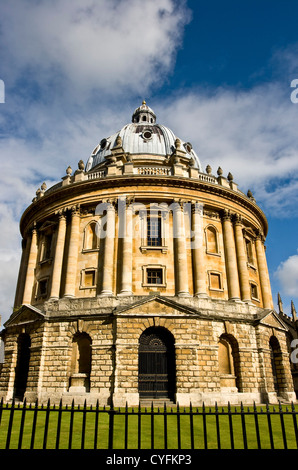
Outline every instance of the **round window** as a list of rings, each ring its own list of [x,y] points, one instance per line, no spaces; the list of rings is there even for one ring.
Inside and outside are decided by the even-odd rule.
[[[145,130],[143,134],[143,137],[146,139],[150,139],[152,136],[152,132],[149,130]]]
[[[100,143],[101,150],[102,149],[104,149],[105,148],[107,144],[107,140],[106,139],[102,139]]]
[[[185,145],[185,147],[188,153],[191,153],[192,149],[192,146],[188,141]]]

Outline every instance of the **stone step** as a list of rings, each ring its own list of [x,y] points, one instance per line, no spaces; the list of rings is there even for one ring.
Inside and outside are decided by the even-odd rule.
[[[168,399],[141,399],[140,402],[140,406],[142,407],[151,408],[152,405],[152,403],[154,408],[158,408],[156,407],[163,408],[166,404],[166,407],[172,407],[177,405],[172,400]]]

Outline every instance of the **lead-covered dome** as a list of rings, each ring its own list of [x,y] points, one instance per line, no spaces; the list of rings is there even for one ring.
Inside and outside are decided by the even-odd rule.
[[[177,140],[177,136],[168,127],[156,123],[156,116],[153,110],[143,101],[142,105],[135,110],[132,116],[132,122],[124,126],[121,130],[110,136],[101,140],[88,159],[86,167],[87,172],[93,170],[111,155],[111,151],[120,141],[123,149],[126,154],[130,154],[132,157],[137,155],[145,157],[147,154],[149,159],[153,156],[168,158],[175,150]],[[200,161],[191,144],[179,138],[181,150],[185,151],[185,155],[192,163],[194,167],[202,171]]]

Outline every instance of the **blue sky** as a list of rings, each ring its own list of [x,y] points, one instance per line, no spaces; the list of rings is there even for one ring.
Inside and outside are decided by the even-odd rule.
[[[69,164],[75,169],[80,158],[86,161],[98,142],[130,121],[133,110],[145,99],[157,114],[158,121],[171,128],[179,137],[192,143],[204,168],[209,163],[215,172],[220,165],[225,174],[232,173],[241,190],[251,189],[268,218],[267,256],[274,299],[281,293],[285,310],[289,313],[291,299],[298,307],[298,105],[291,101],[291,80],[298,78],[298,35],[297,30],[298,4],[296,0],[277,1],[262,0],[246,2],[233,1],[113,0],[11,0],[0,4],[0,78],[5,84],[5,103],[0,103],[0,221],[1,225],[0,242],[0,313],[4,322],[11,313],[20,256],[19,218],[44,180],[48,186],[60,180]]]

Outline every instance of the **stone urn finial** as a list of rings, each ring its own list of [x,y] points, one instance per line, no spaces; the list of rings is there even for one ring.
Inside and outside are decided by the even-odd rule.
[[[206,167],[206,171],[208,175],[210,175],[212,171],[212,169],[210,165],[208,164]]]
[[[229,172],[227,177],[230,182],[233,181],[233,175]]]
[[[247,195],[250,200],[254,202],[256,202],[256,201],[251,190],[248,190]]]
[[[122,144],[122,139],[120,135],[118,135],[116,139],[116,146],[120,147]]]
[[[72,169],[69,165],[68,168],[66,170],[66,174],[69,176],[71,176],[72,173]]]
[[[78,162],[78,166],[79,170],[83,171],[85,167],[85,165],[83,160],[81,160]]]
[[[217,174],[218,176],[222,176],[223,172],[224,171],[220,168],[222,167],[218,167]]]
[[[180,139],[176,138],[175,143],[175,145],[176,149],[180,149],[181,145],[181,143]]]
[[[41,186],[41,190],[44,192],[47,188],[47,186],[45,182],[43,182],[43,184]]]

